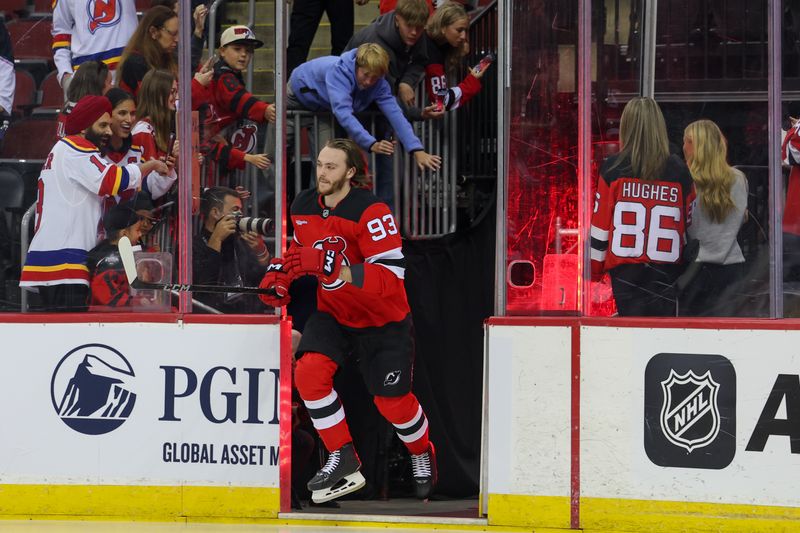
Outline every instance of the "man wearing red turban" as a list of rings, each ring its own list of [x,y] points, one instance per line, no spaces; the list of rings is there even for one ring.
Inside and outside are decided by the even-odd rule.
[[[142,176],[154,170],[162,174],[167,173],[166,163],[157,160],[123,166],[115,165],[102,158],[100,151],[109,141],[111,134],[111,103],[106,97],[90,95],[80,99],[65,122],[65,136],[57,142],[47,157],[39,178],[35,233],[22,270],[19,286],[32,288],[40,293],[43,310],[58,312],[87,310],[89,289],[89,274],[86,262],[88,253],[97,243],[97,229],[102,214],[103,198],[119,194],[122,190],[138,188]]]

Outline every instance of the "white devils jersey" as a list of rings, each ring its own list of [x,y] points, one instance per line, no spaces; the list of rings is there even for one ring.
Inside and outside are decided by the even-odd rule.
[[[174,169],[169,174],[163,175],[153,170],[147,175],[142,177],[140,185],[141,189],[149,193],[154,200],[162,197],[169,191],[177,179],[177,175]],[[131,143],[123,146],[123,152],[117,152],[110,150],[106,152],[105,158],[116,165],[123,165],[138,164],[142,162],[143,156],[143,151],[142,147]],[[123,196],[123,200],[128,198]]]
[[[86,263],[88,251],[96,245],[98,224],[102,215],[103,197],[116,195],[124,190],[138,187],[141,175],[138,165],[117,166],[103,159],[95,145],[79,136],[68,136],[59,140],[50,152],[42,169],[38,183],[38,197],[36,207],[36,230],[27,255],[20,279],[20,286],[56,285],[70,283],[89,284],[89,275]]]
[[[137,26],[138,22],[134,0],[53,0],[53,23],[52,30],[53,40],[52,47],[59,81],[65,73],[71,73],[86,61],[104,61],[112,71],[116,68],[124,49]]]

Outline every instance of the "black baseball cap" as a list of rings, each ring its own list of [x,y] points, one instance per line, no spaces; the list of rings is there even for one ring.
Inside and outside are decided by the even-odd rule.
[[[123,202],[110,208],[103,218],[103,224],[106,231],[111,232],[122,230],[134,225],[139,220],[139,216],[133,208],[132,202]]]

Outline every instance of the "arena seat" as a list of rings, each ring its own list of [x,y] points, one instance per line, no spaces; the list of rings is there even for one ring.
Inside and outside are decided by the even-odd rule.
[[[57,113],[63,105],[64,99],[63,90],[58,82],[57,71],[53,71],[45,77],[40,88],[42,94],[40,104],[34,111],[34,113]]]
[[[54,116],[52,119],[26,119],[12,123],[6,132],[2,148],[0,152],[0,160],[8,160],[12,162],[32,162],[43,161],[51,149],[56,139],[57,121]]]
[[[27,0],[4,0],[2,3],[2,11],[16,12],[23,11],[27,10]]]
[[[52,15],[52,10],[53,0],[34,0],[33,5],[34,15]]]
[[[11,38],[15,62],[52,62],[53,58],[51,45],[52,41],[51,29],[52,23],[50,19],[38,19],[16,20],[6,24]]]
[[[16,116],[22,116],[28,113],[31,107],[35,106],[36,100],[36,94],[35,81],[33,77],[27,70],[15,69],[15,76],[16,84],[12,109],[12,114]]]
[[[151,4],[150,0],[135,0],[135,5],[137,13],[142,13],[146,11],[150,8],[150,4]]]
[[[12,168],[2,168],[0,171],[0,209],[15,208],[20,208],[23,204],[23,197],[25,188],[22,175],[16,170]]]

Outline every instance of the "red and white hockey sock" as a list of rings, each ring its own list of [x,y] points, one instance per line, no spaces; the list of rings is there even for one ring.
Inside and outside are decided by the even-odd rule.
[[[411,454],[418,455],[426,451],[429,443],[428,430],[428,422],[423,410],[415,396],[410,392],[401,397],[385,397],[375,396],[374,402],[382,416],[392,423],[398,436],[404,443]]]
[[[294,373],[295,384],[308,411],[313,424],[328,451],[335,451],[352,440],[346,420],[342,403],[333,387],[333,377],[337,369],[337,364],[326,356],[318,353],[308,352],[298,362]]]

